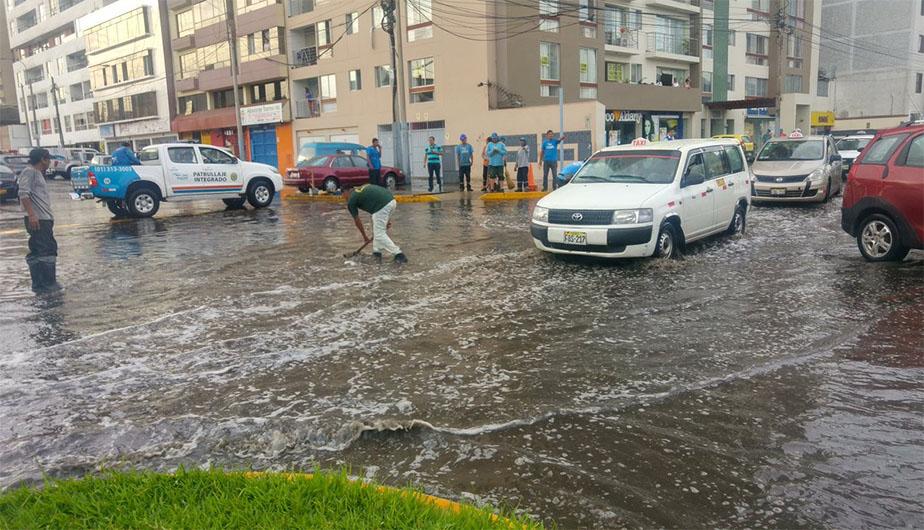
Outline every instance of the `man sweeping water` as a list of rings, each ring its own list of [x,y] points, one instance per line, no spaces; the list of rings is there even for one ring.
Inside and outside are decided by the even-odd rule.
[[[354,188],[345,188],[343,194],[347,202],[347,208],[354,220],[356,226],[363,238],[366,245],[371,241],[373,246],[373,256],[381,263],[383,250],[393,255],[395,263],[402,264],[407,262],[406,256],[387,234],[387,229],[391,226],[390,217],[396,207],[396,201],[391,193],[386,188],[372,184]],[[359,218],[359,209],[369,213],[372,215],[373,237],[369,238],[362,222]]]

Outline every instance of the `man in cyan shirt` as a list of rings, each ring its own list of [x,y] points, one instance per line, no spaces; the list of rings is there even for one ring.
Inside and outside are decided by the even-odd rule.
[[[132,150],[130,142],[122,142],[120,147],[113,152],[112,157],[112,166],[128,166],[141,165],[141,162]]]
[[[543,191],[548,191],[548,177],[551,172],[553,189],[558,188],[558,183],[556,178],[559,159],[559,144],[565,140],[564,134],[559,138],[554,138],[554,131],[548,130],[542,143],[540,155],[543,167]]]
[[[386,251],[393,255],[395,263],[402,264],[407,262],[406,256],[387,234],[387,229],[391,227],[390,216],[396,208],[396,202],[392,194],[386,188],[372,184],[355,188],[345,188],[343,194],[347,201],[347,208],[363,238],[365,243],[373,242],[373,255],[380,263],[382,259],[382,252]],[[373,235],[372,240],[368,237],[363,224],[358,217],[360,209],[372,215]]]
[[[442,191],[441,166],[443,152],[443,147],[435,143],[435,137],[430,136],[428,140],[428,145],[425,149],[425,162],[428,172],[428,186],[429,192],[433,192],[434,176],[436,181],[440,194]]]
[[[501,191],[501,183],[505,177],[505,172],[504,170],[506,161],[507,147],[497,133],[492,133],[486,150],[489,164],[488,171],[489,191]]]
[[[377,138],[372,138],[372,144],[366,148],[367,159],[368,159],[370,166],[369,172],[370,184],[377,185],[384,185],[381,181],[381,170],[382,166],[381,161],[381,146]]]
[[[41,148],[34,148],[29,155],[29,165],[21,171],[18,177],[20,205],[23,213],[25,226],[29,236],[28,246],[29,252],[25,258],[30,271],[33,292],[44,292],[61,288],[56,281],[56,273],[57,243],[53,234],[54,219],[51,210],[50,197],[43,175],[50,165],[51,159],[49,151]]]
[[[455,152],[459,169],[459,191],[463,191],[467,188],[469,192],[473,191],[471,185],[471,170],[473,162],[473,146],[467,142],[467,136],[463,133],[460,137],[460,143],[455,148]]]

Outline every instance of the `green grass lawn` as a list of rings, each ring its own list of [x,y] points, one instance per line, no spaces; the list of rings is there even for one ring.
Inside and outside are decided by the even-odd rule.
[[[87,529],[125,528],[176,529],[233,528],[262,529],[429,529],[542,528],[537,523],[521,518],[501,519],[491,512],[470,506],[442,503],[441,507],[431,498],[413,491],[379,487],[350,480],[345,473],[316,473],[312,475],[250,474],[239,472],[181,470],[172,475],[143,472],[106,472],[100,476],[48,482],[41,488],[15,488],[0,494],[0,528],[17,530],[38,528]]]

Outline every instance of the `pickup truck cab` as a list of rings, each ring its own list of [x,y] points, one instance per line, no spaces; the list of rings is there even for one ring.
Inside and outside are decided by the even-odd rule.
[[[750,203],[748,167],[739,141],[734,139],[681,140],[651,143],[641,137],[628,145],[608,148],[598,152],[586,161],[568,185],[558,189],[539,201],[532,214],[531,234],[537,248],[546,252],[561,254],[578,254],[606,258],[648,257],[676,257],[686,243],[724,232],[731,235],[743,232]]]
[[[181,143],[150,145],[139,153],[142,166],[105,166],[93,165],[73,170],[72,182],[78,198],[95,198],[105,203],[114,214],[138,217],[151,217],[157,212],[162,201],[187,201],[208,198],[221,199],[228,207],[241,208],[247,201],[255,208],[262,208],[270,205],[276,193],[283,186],[282,177],[275,168],[264,164],[242,161],[225,150],[211,146]]]

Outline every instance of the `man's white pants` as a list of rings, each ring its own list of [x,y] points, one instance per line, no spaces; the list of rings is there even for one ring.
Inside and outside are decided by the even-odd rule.
[[[400,254],[401,250],[390,238],[387,233],[387,227],[390,216],[396,207],[397,201],[393,200],[378,211],[372,214],[373,234],[373,252],[380,253],[384,251],[394,255]]]

